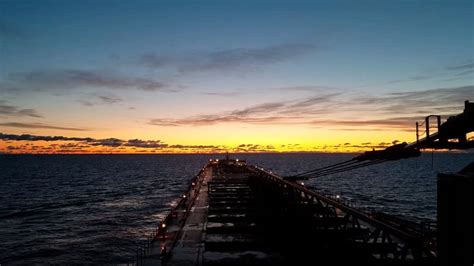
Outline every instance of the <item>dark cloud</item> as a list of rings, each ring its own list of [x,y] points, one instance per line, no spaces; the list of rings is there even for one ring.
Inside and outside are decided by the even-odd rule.
[[[202,71],[203,69],[214,70],[220,70],[228,68],[232,69],[237,68],[256,66],[280,62],[298,56],[305,54],[311,51],[315,48],[314,45],[306,44],[285,44],[281,45],[270,46],[259,49],[240,48],[215,52],[208,54],[206,62],[200,64],[184,66],[180,69],[187,71]]]
[[[76,101],[78,102],[85,106],[91,107],[92,106],[104,104],[113,104],[118,103],[123,101],[123,99],[119,97],[113,96],[109,96],[101,95],[95,96],[96,95],[89,97],[88,100],[84,100],[82,99]]]
[[[38,136],[26,134],[20,135],[10,134],[6,134],[0,133],[0,138],[1,140],[22,141],[80,141],[91,142],[95,140],[92,138],[79,138],[75,137],[53,136]]]
[[[0,133],[0,141],[5,141],[13,147],[18,148],[23,152],[30,150],[43,150],[46,152],[57,152],[61,153],[78,152],[90,152],[90,147],[103,147],[105,150],[93,149],[93,152],[102,153],[100,152],[122,151],[128,147],[135,152],[173,152],[177,150],[181,150],[181,152],[221,152],[225,151],[240,152],[274,152],[275,148],[273,145],[245,144],[243,148],[241,146],[231,147],[220,145],[196,145],[176,144],[170,145],[165,143],[160,140],[145,140],[137,139],[123,140],[116,138],[99,139],[87,137],[44,136],[29,135],[27,134],[20,135]],[[40,141],[53,142],[44,148],[43,146],[21,143],[16,143],[16,141],[26,141],[31,142]],[[289,144],[288,146],[296,147],[299,144]],[[64,143],[53,143],[59,141]],[[35,147],[34,149],[30,147]]]
[[[329,90],[333,91],[338,90],[340,90],[338,88],[327,86],[316,86],[312,85],[314,86],[296,86],[284,87],[270,88],[270,90],[275,90],[292,91],[315,92],[325,93],[326,92]]]
[[[218,149],[222,148],[220,146],[210,145],[183,145],[177,144],[179,145],[171,145],[167,147],[171,148],[186,149]]]
[[[117,103],[122,101],[124,100],[118,97],[112,96],[98,96],[98,98],[102,101],[106,103],[112,104]]]
[[[78,102],[85,106],[91,107],[89,106],[94,106],[94,104],[92,102],[84,100],[78,100]]]
[[[106,139],[95,139],[92,141],[90,141],[92,146],[103,146],[114,147],[118,147],[126,144],[126,141],[115,138],[108,138]]]
[[[87,137],[83,138],[79,137],[51,136],[39,136],[26,134],[20,135],[0,133],[0,140],[9,141],[46,141],[50,142],[55,141],[69,141],[69,143],[58,145],[55,144],[49,145],[53,147],[70,148],[76,147],[85,148],[91,146],[96,146],[116,148],[132,147],[133,148],[158,149],[168,148],[177,149],[220,149],[222,146],[210,145],[180,145],[182,144],[170,145],[164,143],[160,140],[145,140],[137,139],[123,140],[116,138],[99,139]]]
[[[69,69],[62,70],[47,70],[27,72],[15,73],[10,74],[7,85],[3,84],[6,90],[23,91],[39,91],[62,90],[69,90],[73,89],[94,87],[110,89],[135,89],[147,91],[175,92],[180,89],[171,88],[168,84],[152,79],[140,77],[133,77],[120,74],[98,71]]]
[[[471,61],[471,62],[448,66],[445,68],[448,70],[470,70],[474,69],[474,61]]]
[[[436,75],[423,75],[425,76],[418,75],[420,76],[415,76],[402,79],[393,80],[388,82],[387,83],[391,84],[405,82],[415,81],[428,80],[436,77]]]
[[[142,65],[153,68],[159,68],[170,67],[174,68],[181,73],[215,71],[245,71],[253,70],[264,65],[272,64],[285,61],[311,52],[316,49],[315,45],[304,43],[288,43],[286,44],[274,45],[261,48],[237,48],[207,53],[203,52],[193,52],[186,55],[174,56],[167,56],[151,54],[145,54],[138,60]]]
[[[164,148],[168,147],[168,144],[163,143],[159,140],[157,141],[149,140],[131,139],[130,141],[129,139],[125,145],[125,146],[129,146],[145,148]]]
[[[158,55],[150,53],[146,54],[144,54],[139,58],[138,62],[143,65],[147,67],[154,68],[158,68],[174,66],[178,66],[184,64],[186,64],[189,59],[191,59],[196,60],[196,56],[172,56]]]
[[[0,117],[11,117],[26,116],[38,118],[42,118],[42,116],[34,109],[23,109],[19,107],[11,105],[7,105],[5,101],[0,101]]]
[[[252,153],[257,152],[275,152],[275,147],[272,145],[268,145],[250,144],[240,144],[242,145],[238,145],[236,148],[232,149],[237,152],[248,152]]]
[[[461,72],[456,73],[456,76],[464,76],[469,75],[474,73],[474,69],[470,68],[472,69],[465,70]]]
[[[237,96],[242,94],[242,92],[237,91],[233,91],[231,92],[203,92],[204,95],[215,96],[230,97]]]
[[[64,127],[54,126],[41,123],[30,123],[10,122],[6,122],[4,123],[0,123],[0,126],[11,127],[20,128],[39,129],[56,129],[60,130],[77,131],[87,131],[87,129],[80,128]]]

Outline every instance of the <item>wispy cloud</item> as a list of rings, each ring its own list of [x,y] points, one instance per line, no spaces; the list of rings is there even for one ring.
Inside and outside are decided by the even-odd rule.
[[[15,92],[30,91],[57,91],[70,90],[84,88],[102,88],[114,90],[117,89],[134,89],[146,91],[176,92],[181,89],[163,82],[148,78],[128,76],[122,74],[99,71],[71,69],[64,69],[62,70],[46,70],[15,73],[10,73],[6,82],[0,84],[5,91],[7,90]]]
[[[417,75],[405,78],[394,80],[388,81],[387,84],[392,84],[406,82],[410,82],[428,80],[440,78],[444,78],[444,81],[447,81],[460,79],[463,77],[474,73],[474,60],[470,59],[457,64],[448,65],[440,69],[431,71],[427,73],[421,75]]]
[[[341,95],[341,93],[329,93],[331,94],[313,96],[308,98],[301,101],[299,101],[289,106],[289,108],[297,108],[310,107],[312,106],[330,102],[331,100],[337,96]]]
[[[0,117],[14,117],[25,116],[37,118],[42,118],[42,116],[34,109],[24,109],[17,106],[9,105],[4,101],[0,101]]]
[[[148,124],[164,126],[178,126],[189,125],[193,126],[200,125],[211,125],[219,123],[234,122],[240,122],[252,124],[266,124],[273,123],[280,120],[283,122],[288,118],[284,116],[269,116],[259,117],[260,114],[272,113],[283,108],[286,104],[282,102],[275,102],[271,103],[266,103],[249,107],[247,108],[235,110],[221,114],[216,114],[196,116],[182,119],[161,119],[159,118],[150,120]]]
[[[436,77],[436,75],[423,75],[425,76],[420,75],[418,76],[414,76],[402,79],[393,80],[388,82],[390,84],[405,82],[417,81],[426,80],[432,79]]]
[[[230,113],[230,115],[239,116],[246,116],[264,113],[271,112],[278,110],[285,106],[285,102],[273,102],[271,103],[266,103],[257,105],[242,109],[238,110],[235,110]]]
[[[448,111],[446,107],[451,107],[451,111],[459,110],[459,106],[466,100],[474,99],[474,85],[465,86],[452,88],[443,88],[427,90],[390,93],[380,97],[365,97],[365,99],[360,99],[362,103],[367,102],[375,102],[384,106],[383,110],[391,112],[395,111],[402,112],[413,112],[419,110],[426,110],[424,109],[432,110],[438,108],[445,108],[445,111]]]
[[[233,71],[244,72],[257,69],[262,66],[281,62],[307,54],[315,50],[316,46],[312,44],[304,43],[288,43],[284,44],[274,45],[261,48],[239,48],[209,52],[193,52],[177,56],[150,54],[143,54],[139,60],[139,63],[144,66],[154,68],[173,68],[182,73],[196,72],[219,71],[217,72]]]
[[[386,94],[374,96],[368,95],[362,97],[355,93],[344,94],[340,92],[328,94],[321,94],[297,100],[291,100],[279,102],[270,102],[231,111],[201,115],[177,119],[169,118],[157,118],[149,120],[149,124],[161,126],[203,126],[224,123],[242,123],[262,125],[287,124],[301,124],[311,126],[326,126],[346,130],[412,130],[414,122],[421,119],[426,115],[438,112],[445,115],[461,112],[464,100],[474,99],[474,86],[463,86],[465,87],[444,88],[420,91],[412,91]],[[342,114],[347,114],[347,119],[341,119]],[[363,119],[368,117],[377,117],[377,119]],[[323,114],[326,119],[320,119]]]
[[[335,87],[327,86],[314,85],[310,86],[292,86],[284,87],[270,88],[270,90],[274,90],[291,91],[293,92],[298,91],[306,92],[321,93],[327,92],[328,90],[333,91],[340,91],[340,89]]]
[[[377,129],[385,131],[389,130],[408,131],[413,131],[415,121],[421,120],[425,117],[419,116],[410,116],[406,117],[395,117],[384,119],[363,120],[359,120],[356,118],[353,120],[314,120],[309,123],[319,126],[323,126],[325,127],[329,126],[338,130],[359,130],[363,131],[366,130],[377,131]]]
[[[40,123],[30,123],[10,122],[6,122],[4,123],[0,123],[0,126],[7,127],[21,128],[36,129],[55,129],[59,130],[76,131],[88,131],[87,129],[70,127],[64,127],[56,126]]]
[[[149,120],[149,124],[163,126],[200,126],[211,125],[221,123],[242,123],[266,125],[273,124],[301,124],[308,123],[307,117],[308,113],[316,112],[314,108],[317,105],[326,105],[336,97],[340,93],[331,93],[333,94],[319,95],[299,100],[292,100],[277,102],[264,103],[241,109],[234,110],[217,114],[209,114],[179,119],[157,118]],[[325,110],[326,113],[331,110]]]
[[[217,124],[222,123],[244,123],[258,125],[283,124],[295,123],[291,121],[285,116],[278,116],[256,117],[241,117],[234,115],[205,115],[203,116],[199,116],[182,119],[151,119],[149,122],[150,125],[165,126],[205,126]]]
[[[470,70],[474,69],[474,60],[471,60],[471,62],[463,63],[455,65],[451,65],[446,67],[447,70]]]

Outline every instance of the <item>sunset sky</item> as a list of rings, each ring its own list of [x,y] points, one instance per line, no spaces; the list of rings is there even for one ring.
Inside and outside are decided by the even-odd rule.
[[[462,112],[465,100],[474,101],[474,1],[191,1],[48,1],[0,0],[0,153],[119,153],[244,152],[325,151],[330,152],[359,151],[386,146],[395,141],[411,141],[415,139],[415,122],[430,114],[452,115]]]

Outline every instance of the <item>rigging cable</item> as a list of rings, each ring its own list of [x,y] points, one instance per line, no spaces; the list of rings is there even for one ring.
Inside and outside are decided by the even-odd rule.
[[[339,167],[343,167],[359,162],[351,158],[351,160],[349,160],[331,165],[319,168],[318,168],[305,172],[295,175],[292,177],[297,177],[306,175],[312,173],[328,169],[339,168]]]
[[[346,161],[327,166],[315,169],[295,175],[286,177],[293,179],[304,178],[313,178],[326,175],[343,172],[360,168],[372,165],[381,163],[387,161],[387,159],[377,159],[366,162],[354,159]]]
[[[304,177],[311,178],[315,178],[323,176],[332,174],[339,173],[356,169],[364,167],[381,163],[388,161],[384,159],[382,159],[380,160],[372,161],[359,164],[351,166],[344,168],[334,170],[322,171],[315,174],[309,174]]]

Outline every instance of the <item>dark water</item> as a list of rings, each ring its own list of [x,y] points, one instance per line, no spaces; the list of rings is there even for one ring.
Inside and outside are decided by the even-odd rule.
[[[170,208],[189,181],[208,160],[211,155],[50,155],[46,156],[22,155],[0,155],[0,264],[26,264],[41,263],[64,264],[88,264],[123,263],[132,259],[138,246],[144,241],[144,236],[149,233]],[[441,172],[455,172],[474,160],[474,154],[443,154],[434,154],[434,165],[430,153],[419,158],[381,164],[343,174],[333,175],[306,182],[310,186],[336,194],[371,209],[417,217],[434,219],[436,215],[436,173]],[[250,154],[237,156],[253,164],[257,164],[279,174],[286,175],[339,162],[351,158],[351,154]]]

